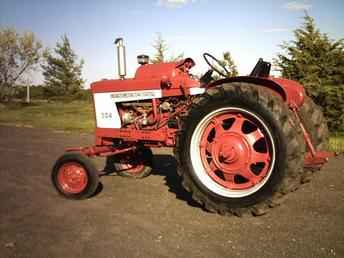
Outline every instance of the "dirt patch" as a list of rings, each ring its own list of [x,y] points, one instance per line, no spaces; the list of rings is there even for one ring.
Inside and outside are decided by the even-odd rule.
[[[93,144],[93,136],[87,135],[53,133],[48,130],[26,128],[0,127],[0,155],[1,159],[0,174],[0,257],[136,257],[344,257],[344,157],[339,157],[331,160],[324,170],[314,176],[312,181],[288,196],[288,200],[281,206],[273,209],[266,216],[241,218],[235,217],[224,217],[203,211],[180,185],[176,172],[176,164],[168,149],[162,149],[155,152],[155,167],[154,174],[144,180],[133,180],[116,176],[101,177],[103,187],[95,197],[84,201],[71,201],[60,198],[50,184],[50,170],[57,157],[62,154],[66,147]],[[97,165],[102,168],[103,160],[96,160]]]

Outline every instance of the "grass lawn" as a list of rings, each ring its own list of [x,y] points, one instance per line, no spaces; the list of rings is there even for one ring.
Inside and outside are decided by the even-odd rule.
[[[332,151],[339,153],[344,153],[344,135],[343,133],[341,134],[336,133],[331,135],[329,143],[330,149]]]
[[[4,106],[5,105],[0,106],[0,123],[4,124],[20,126],[26,126],[42,128],[50,128],[58,130],[87,132],[85,133],[92,133],[94,129],[93,103],[86,101],[74,101],[72,102],[57,102],[35,103],[29,105],[21,103],[16,103]],[[330,150],[337,152],[344,152],[344,134],[333,134],[330,138]]]
[[[31,104],[15,103],[0,107],[0,123],[19,126],[27,126],[41,128],[50,128],[58,130],[74,131],[89,132],[93,132],[94,126],[93,104],[86,101],[74,101],[69,103],[57,102],[35,103]]]

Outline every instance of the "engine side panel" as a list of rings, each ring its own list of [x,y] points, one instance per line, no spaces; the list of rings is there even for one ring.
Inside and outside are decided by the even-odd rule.
[[[120,103],[124,103],[134,101],[138,101],[156,99],[162,99],[164,90],[158,89],[151,89],[149,90],[130,91],[108,92],[94,92],[93,94],[94,104],[96,123],[97,128],[109,128],[118,129],[123,127],[122,118],[117,105]],[[205,88],[193,87],[194,88],[189,88],[187,94],[192,95],[196,95],[201,94],[205,92]]]
[[[121,119],[119,113],[117,109],[117,103],[138,100],[143,100],[157,98],[162,98],[162,90],[142,90],[140,91],[113,92],[94,93],[94,99],[96,118],[96,123],[98,128],[121,128]]]

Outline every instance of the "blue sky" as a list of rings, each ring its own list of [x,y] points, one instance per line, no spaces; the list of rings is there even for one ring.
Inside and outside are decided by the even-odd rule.
[[[144,53],[152,56],[154,51],[152,47],[156,33],[161,33],[163,38],[167,41],[171,55],[183,52],[185,56],[190,56],[196,61],[197,67],[193,70],[197,73],[204,72],[207,68],[201,56],[203,52],[209,52],[218,57],[222,52],[229,50],[233,57],[241,74],[248,74],[260,56],[270,61],[280,50],[278,45],[285,41],[293,40],[292,31],[302,23],[302,17],[305,10],[314,18],[319,29],[334,39],[344,38],[344,20],[343,16],[344,0],[298,0],[294,1],[282,0],[180,0],[92,0],[29,0],[0,0],[0,27],[9,26],[14,27],[19,31],[33,31],[46,47],[53,48],[63,34],[67,34],[75,51],[85,62],[83,74],[88,83],[104,78],[116,78],[116,62],[113,42],[116,37],[124,37],[127,51],[127,66],[129,75],[133,76],[137,67],[136,56]],[[35,81],[41,81],[37,75]]]

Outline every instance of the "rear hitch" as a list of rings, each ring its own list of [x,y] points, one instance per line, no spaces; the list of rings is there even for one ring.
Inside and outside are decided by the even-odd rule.
[[[310,136],[303,124],[301,119],[298,113],[298,111],[297,107],[293,106],[291,108],[296,117],[298,121],[304,137],[308,151],[305,156],[304,163],[304,167],[307,168],[320,169],[324,164],[328,162],[329,158],[335,156],[335,152],[319,151],[315,149]]]

